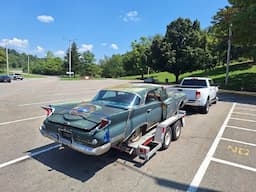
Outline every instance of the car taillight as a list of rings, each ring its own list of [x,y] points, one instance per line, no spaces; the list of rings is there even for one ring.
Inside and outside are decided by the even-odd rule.
[[[48,107],[42,106],[42,110],[43,108],[46,112],[47,117],[48,117],[53,113],[54,109],[50,107]]]
[[[199,99],[201,95],[200,91],[197,90],[196,93],[196,99]]]
[[[109,120],[105,119],[101,119],[101,122],[98,128],[101,129],[107,126],[110,122]]]

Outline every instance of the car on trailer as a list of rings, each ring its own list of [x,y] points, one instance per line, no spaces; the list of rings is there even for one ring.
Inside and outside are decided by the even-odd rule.
[[[41,134],[59,143],[89,155],[100,155],[106,153],[112,146],[119,146],[125,143],[128,145],[140,140],[146,134],[157,127],[162,122],[178,114],[180,108],[186,101],[186,97],[184,93],[179,93],[172,91],[168,91],[167,87],[158,85],[146,84],[125,84],[100,90],[96,96],[89,102],[80,102],[58,105],[51,105],[43,108],[47,111],[47,117],[40,128]]]

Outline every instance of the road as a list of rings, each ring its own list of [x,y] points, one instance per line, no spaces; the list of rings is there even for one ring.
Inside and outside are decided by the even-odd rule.
[[[100,157],[90,157],[70,149],[60,147],[48,139],[41,136],[38,129],[42,122],[45,115],[40,106],[46,104],[85,100],[92,98],[99,89],[112,85],[126,83],[126,81],[108,79],[104,80],[62,81],[54,77],[34,79],[26,79],[22,81],[14,81],[10,84],[6,83],[0,83],[0,133],[1,137],[0,144],[0,191],[85,191],[89,192],[142,191],[160,192],[165,191],[187,191],[256,191],[256,101],[255,97],[246,97],[221,93],[219,102],[211,107],[208,115],[200,114],[196,111],[189,111],[186,117],[186,125],[183,129],[181,138],[177,141],[172,142],[168,150],[160,151],[145,164],[138,163],[138,159],[113,149],[108,153]]]

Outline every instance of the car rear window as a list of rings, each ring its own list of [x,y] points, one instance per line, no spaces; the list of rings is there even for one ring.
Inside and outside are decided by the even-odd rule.
[[[206,87],[207,86],[206,81],[207,80],[193,79],[185,79],[182,84],[182,86],[195,86]]]

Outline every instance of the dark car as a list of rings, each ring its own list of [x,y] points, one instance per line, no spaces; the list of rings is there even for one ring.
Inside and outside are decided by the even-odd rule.
[[[57,142],[89,155],[100,155],[107,152],[110,148],[112,146],[125,141],[130,142],[134,142],[148,130],[155,126],[160,122],[176,114],[180,106],[186,99],[185,93],[177,93],[168,91],[165,87],[147,84],[127,84],[100,90],[93,100],[89,102],[74,103],[44,107],[47,112],[47,117],[40,128],[41,134]]]
[[[10,84],[11,80],[11,77],[8,75],[0,75],[0,82],[9,82]]]

